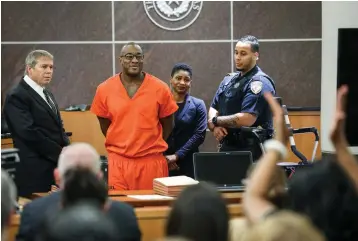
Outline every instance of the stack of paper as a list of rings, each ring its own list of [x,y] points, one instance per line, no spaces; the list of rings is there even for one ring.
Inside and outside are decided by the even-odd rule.
[[[153,180],[153,189],[156,194],[175,197],[178,196],[181,191],[185,188],[191,185],[195,185],[199,182],[187,176],[176,176],[174,177],[157,178]]]
[[[126,197],[128,197],[141,200],[169,200],[173,199],[173,197],[158,195],[129,195]]]

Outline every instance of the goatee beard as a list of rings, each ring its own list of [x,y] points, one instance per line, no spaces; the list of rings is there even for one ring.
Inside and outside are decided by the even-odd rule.
[[[137,73],[127,73],[127,75],[133,78],[137,77],[141,75],[141,72]]]

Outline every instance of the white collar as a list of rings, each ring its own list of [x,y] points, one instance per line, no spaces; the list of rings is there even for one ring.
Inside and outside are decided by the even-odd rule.
[[[32,88],[36,91],[36,92],[41,93],[43,92],[44,88],[31,79],[28,75],[25,75],[24,77],[24,81]]]

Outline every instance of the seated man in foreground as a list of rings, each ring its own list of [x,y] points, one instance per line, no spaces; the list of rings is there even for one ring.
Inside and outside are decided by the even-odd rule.
[[[85,143],[75,143],[66,148],[61,154],[58,162],[58,166],[54,172],[55,178],[60,186],[60,191],[52,193],[47,196],[37,199],[25,205],[21,217],[21,221],[16,241],[31,241],[35,239],[42,222],[48,213],[58,211],[65,206],[63,201],[83,198],[89,200],[98,199],[103,197],[107,199],[103,208],[106,214],[115,224],[119,234],[116,240],[129,241],[140,241],[141,235],[135,214],[133,208],[127,204],[115,201],[109,201],[107,197],[107,192],[103,193],[102,189],[96,193],[92,190],[97,190],[100,186],[99,182],[103,175],[100,169],[100,157],[93,147]],[[68,173],[72,170],[77,170],[78,168],[90,170],[98,179],[98,183],[91,180],[84,180],[78,190],[67,192],[65,190],[71,185],[67,185],[68,181],[79,179],[76,177],[69,177]]]

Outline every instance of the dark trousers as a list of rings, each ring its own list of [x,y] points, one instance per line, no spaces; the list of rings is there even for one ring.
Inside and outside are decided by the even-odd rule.
[[[253,161],[256,162],[262,155],[262,151],[258,142],[258,141],[253,138],[240,138],[242,139],[234,140],[226,140],[224,139],[218,152],[244,151],[250,151],[252,154]]]
[[[183,159],[178,161],[177,164],[179,166],[179,170],[175,170],[169,171],[169,176],[177,176],[184,175],[189,177],[194,178],[194,171],[192,155],[194,154],[190,153]]]

